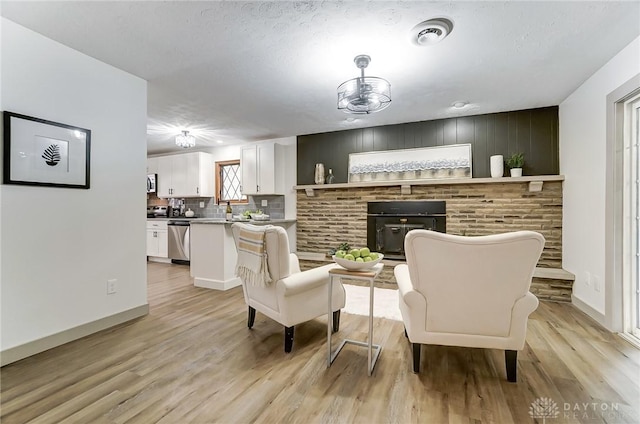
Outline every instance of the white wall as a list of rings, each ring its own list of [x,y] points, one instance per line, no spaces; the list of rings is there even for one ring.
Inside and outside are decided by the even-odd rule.
[[[12,348],[146,304],[145,217],[140,211],[145,209],[146,139],[146,108],[147,86],[145,81],[98,61],[2,18],[1,24],[1,109],[90,129],[91,137],[90,190],[0,185],[1,270],[0,275],[1,309],[0,350]],[[106,279],[118,279],[118,292],[112,295],[106,295]]]
[[[565,175],[563,207],[563,267],[577,276],[573,288],[573,295],[580,302],[585,304],[599,314],[605,314],[605,285],[613,283],[605,280],[605,252],[612,247],[605,245],[605,215],[606,131],[606,96],[640,71],[640,36],[631,43],[594,74],[564,101],[559,106],[560,148],[560,172]],[[592,277],[591,284],[587,285],[587,271]],[[599,281],[600,291],[595,289]]]

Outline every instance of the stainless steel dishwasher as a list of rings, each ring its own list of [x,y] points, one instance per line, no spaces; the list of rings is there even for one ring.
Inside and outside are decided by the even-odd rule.
[[[189,221],[179,220],[169,220],[167,224],[168,232],[168,257],[173,261],[190,261],[190,225]]]

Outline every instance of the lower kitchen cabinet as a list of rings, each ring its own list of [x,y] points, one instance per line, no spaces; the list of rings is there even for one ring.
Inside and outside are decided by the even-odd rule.
[[[168,236],[167,221],[147,221],[147,242],[146,244],[147,256],[159,257],[164,258],[168,258]]]

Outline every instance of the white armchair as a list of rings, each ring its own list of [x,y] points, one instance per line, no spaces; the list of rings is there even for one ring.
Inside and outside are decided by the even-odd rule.
[[[406,264],[396,266],[394,272],[399,290],[399,304],[407,336],[412,345],[413,355],[413,372],[419,372],[421,344],[430,344],[469,347],[504,349],[508,382],[516,382],[517,351],[524,348],[528,316],[538,307],[538,300],[529,290],[532,276],[546,240],[540,233],[524,231],[477,237],[465,237],[424,230],[412,230],[405,237]]]
[[[328,270],[338,265],[332,264],[301,272],[297,256],[289,251],[289,244],[286,231],[282,227],[274,226],[268,226],[265,230],[265,248],[267,256],[267,267],[272,281],[265,288],[242,280],[242,285],[245,301],[248,307],[248,327],[252,328],[254,323],[256,310],[271,318],[285,327],[285,337],[284,350],[288,353],[292,349],[294,334],[294,326],[326,314],[328,309],[328,285],[329,277]],[[345,304],[345,291],[341,283],[334,284],[332,295],[333,317],[333,332],[338,331],[339,326],[340,310]],[[243,227],[249,229],[257,227],[248,224],[234,223],[232,229],[237,249],[239,232]]]

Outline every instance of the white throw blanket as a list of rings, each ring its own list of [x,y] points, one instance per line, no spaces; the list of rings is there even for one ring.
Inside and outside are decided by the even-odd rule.
[[[265,233],[266,227],[257,227],[255,228],[241,228],[239,232],[237,250],[238,255],[236,269],[236,275],[241,278],[243,282],[257,286],[266,287],[272,280],[268,272],[267,257],[265,246]]]

